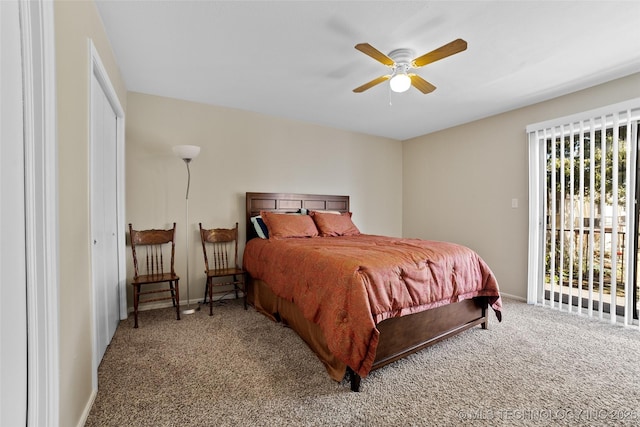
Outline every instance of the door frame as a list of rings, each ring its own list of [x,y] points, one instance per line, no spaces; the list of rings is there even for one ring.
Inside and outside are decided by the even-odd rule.
[[[0,94],[0,161],[0,283],[12,285],[0,287],[0,425],[26,425],[28,405],[28,345],[27,298],[25,290],[27,279],[26,271],[25,176],[24,164],[23,87],[20,11],[17,0],[0,2]]]
[[[89,135],[90,147],[88,160],[90,168],[92,167],[93,135],[94,119],[91,113],[92,108],[93,92],[92,78],[95,77],[111,105],[116,115],[117,126],[116,135],[116,165],[117,219],[118,280],[119,294],[119,315],[121,320],[127,319],[126,265],[125,258],[126,241],[125,216],[125,185],[124,180],[125,158],[124,154],[125,144],[125,114],[114,88],[92,40],[88,39],[88,45],[90,62],[88,83],[89,87],[89,114],[90,118]],[[93,376],[92,380],[94,392],[97,389],[97,371],[100,363],[98,359],[97,324],[96,296],[94,290],[95,283],[92,283],[93,315],[93,331],[94,335],[93,342]],[[94,194],[90,194],[92,207]],[[90,169],[90,176],[93,180],[93,173]],[[93,218],[93,211],[90,216]],[[90,241],[90,246],[94,248]],[[92,281],[94,280],[92,271]]]
[[[22,45],[23,78],[25,209],[27,279],[26,284],[28,328],[27,348],[28,394],[27,426],[57,426],[59,421],[59,270],[57,137],[56,132],[56,94],[54,10],[53,2],[43,0],[19,1]]]

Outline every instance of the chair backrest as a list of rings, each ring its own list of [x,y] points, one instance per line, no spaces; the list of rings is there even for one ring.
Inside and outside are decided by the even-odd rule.
[[[174,273],[175,237],[176,224],[173,222],[173,228],[166,230],[153,229],[147,230],[134,230],[129,223],[130,237],[134,266],[134,277],[141,275],[161,275],[165,273]],[[139,260],[137,250],[138,248],[143,254]],[[167,267],[165,263],[169,263]]]
[[[219,271],[231,268],[239,268],[238,263],[238,224],[236,221],[235,228],[227,229],[223,228],[205,229],[199,223],[206,270],[210,270]]]

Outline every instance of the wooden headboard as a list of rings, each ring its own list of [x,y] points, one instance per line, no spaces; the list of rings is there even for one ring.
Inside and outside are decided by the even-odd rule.
[[[331,195],[298,194],[282,193],[270,193],[246,192],[246,231],[247,241],[257,236],[251,222],[251,217],[260,214],[260,211],[269,211],[281,213],[290,213],[297,212],[303,208],[310,210],[334,210],[342,212],[349,212],[349,196]]]

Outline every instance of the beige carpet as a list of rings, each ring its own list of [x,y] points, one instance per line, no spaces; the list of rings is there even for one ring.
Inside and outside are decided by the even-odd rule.
[[[351,392],[347,382],[337,383],[331,380],[316,357],[292,331],[233,301],[216,307],[212,318],[206,309],[177,321],[171,308],[140,313],[140,329],[132,329],[133,318],[121,323],[99,369],[99,391],[86,426],[363,426],[554,425],[640,425],[640,331],[602,323],[595,320],[532,306],[514,300],[504,300],[504,321],[499,324],[492,314],[489,330],[474,328],[373,373],[362,381],[360,393]]]

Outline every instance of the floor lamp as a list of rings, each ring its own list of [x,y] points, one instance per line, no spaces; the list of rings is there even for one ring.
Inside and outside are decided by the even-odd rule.
[[[190,170],[189,165],[192,159],[198,156],[200,150],[200,146],[188,145],[179,145],[173,147],[173,152],[184,161],[187,169],[187,183],[185,201],[186,235],[186,273],[187,295],[187,309],[182,311],[185,314],[192,314],[196,311],[190,308],[189,279],[189,205],[188,201],[189,197],[190,179]]]

